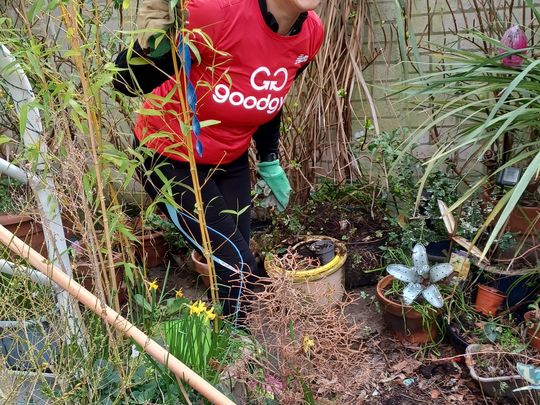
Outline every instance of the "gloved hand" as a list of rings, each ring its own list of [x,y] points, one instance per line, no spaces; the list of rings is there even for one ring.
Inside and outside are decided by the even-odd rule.
[[[160,30],[167,31],[175,22],[176,7],[171,10],[171,2],[168,0],[143,0],[142,4],[139,10],[136,21],[137,29],[142,31],[136,36],[142,49],[146,51],[150,48],[155,49],[154,43],[155,37],[154,37]]]
[[[264,180],[274,195],[278,203],[278,211],[284,211],[289,201],[289,197],[291,192],[291,188],[287,177],[278,160],[277,159],[269,162],[259,162],[257,165],[257,170],[262,179]]]

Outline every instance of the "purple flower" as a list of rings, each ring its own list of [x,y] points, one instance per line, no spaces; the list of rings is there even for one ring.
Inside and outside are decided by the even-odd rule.
[[[517,24],[507,30],[501,39],[501,43],[508,48],[514,50],[518,50],[527,48],[527,38],[525,34]],[[512,68],[520,67],[523,63],[523,57],[518,54],[513,54],[502,59],[503,65],[507,67]],[[499,54],[508,52],[508,49],[503,49],[498,49]],[[526,55],[526,52],[521,53]]]

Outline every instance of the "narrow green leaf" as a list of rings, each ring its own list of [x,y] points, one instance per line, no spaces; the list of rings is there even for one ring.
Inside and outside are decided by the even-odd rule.
[[[28,105],[27,103],[23,103],[19,105],[19,126],[20,136],[23,137],[25,132],[26,132],[27,123],[28,109]]]

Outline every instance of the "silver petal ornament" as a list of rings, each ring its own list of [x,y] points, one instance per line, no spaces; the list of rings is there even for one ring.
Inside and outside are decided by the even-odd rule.
[[[453,268],[451,264],[449,263],[441,263],[434,266],[430,269],[430,282],[435,283],[447,277],[453,272]]]
[[[429,267],[426,249],[422,244],[416,244],[413,249],[412,257],[415,269],[418,274],[425,278],[429,273]]]
[[[423,284],[417,283],[410,283],[404,288],[403,292],[403,296],[404,302],[406,305],[410,305],[420,294],[424,288]]]
[[[392,275],[395,278],[401,281],[408,283],[413,283],[421,281],[421,277],[419,277],[417,273],[415,268],[410,268],[406,266],[399,264],[390,264],[387,268],[388,273]]]
[[[443,306],[443,299],[437,286],[433,284],[431,284],[421,292],[426,301],[436,308],[442,308]]]

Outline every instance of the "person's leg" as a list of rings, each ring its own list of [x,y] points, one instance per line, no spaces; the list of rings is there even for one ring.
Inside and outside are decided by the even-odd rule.
[[[214,177],[215,181],[223,196],[226,205],[230,211],[235,211],[232,214],[237,224],[238,229],[248,244],[250,240],[251,204],[251,185],[248,155],[244,154],[243,156],[226,166],[226,171],[218,171]]]
[[[249,222],[247,242],[240,228],[245,230],[244,217],[241,225],[237,220],[237,216],[227,211],[236,210],[236,206],[230,207],[229,203],[234,200],[233,190],[245,192],[245,184],[241,187],[236,187],[233,181],[227,182],[228,164],[215,169],[204,165],[199,165],[198,170],[206,221],[213,251],[215,267],[219,285],[218,292],[224,315],[234,315],[243,319],[243,309],[238,306],[245,293],[246,276],[255,266],[255,260],[249,248]],[[145,160],[144,168],[141,172],[144,187],[151,197],[160,199],[159,206],[176,224],[189,242],[202,253],[202,241],[198,219],[195,209],[196,202],[194,197],[189,164],[172,160],[156,154]],[[227,184],[228,197],[226,201],[214,178],[218,178]],[[163,194],[169,194],[174,200],[173,204],[167,204]],[[245,197],[235,199],[240,203],[244,203]],[[249,197],[249,187],[247,193]]]

